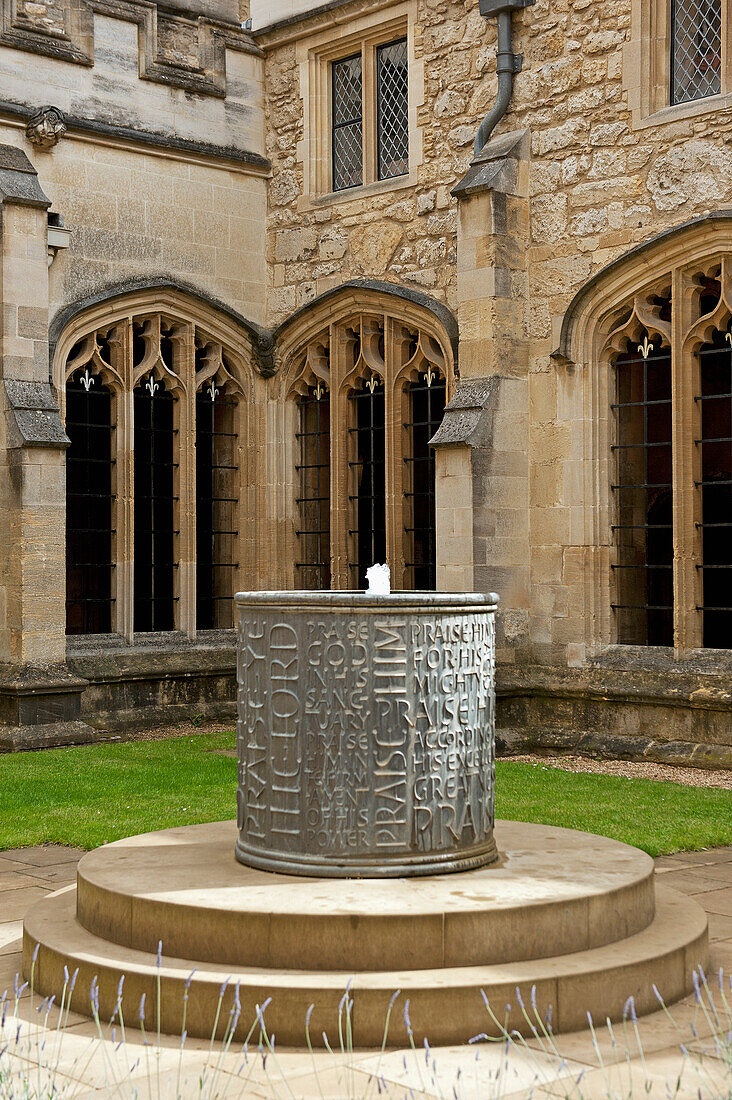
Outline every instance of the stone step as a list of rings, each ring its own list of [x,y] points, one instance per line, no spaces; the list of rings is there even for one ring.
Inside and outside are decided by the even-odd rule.
[[[585,1027],[587,1011],[597,1020],[620,1019],[628,997],[632,995],[639,1015],[658,1008],[653,983],[669,1004],[689,991],[693,967],[707,964],[706,914],[694,901],[667,888],[657,887],[656,916],[647,928],[618,942],[556,957],[490,965],[377,971],[353,975],[347,971],[292,971],[205,963],[164,956],[158,965],[154,954],[112,944],[84,928],[76,919],[76,887],[70,887],[39,901],[26,918],[24,933],[24,972],[29,978],[32,964],[34,991],[60,999],[64,983],[64,967],[79,972],[71,1003],[72,1010],[90,1014],[89,987],[97,979],[100,1017],[108,1020],[114,1011],[120,979],[124,975],[123,1008],[126,1026],[136,1026],[139,998],[145,993],[147,1030],[156,1028],[159,989],[160,1030],[208,1038],[219,1011],[218,1032],[221,1036],[229,1018],[234,986],[238,982],[242,1011],[236,1038],[244,1040],[255,1018],[255,1006],[271,998],[265,1014],[268,1031],[280,1046],[304,1046],[308,1007],[314,1003],[310,1029],[314,1045],[322,1044],[322,1031],[337,1045],[339,1008],[347,985],[352,999],[351,1030],[354,1047],[380,1047],[389,1003],[396,990],[401,991],[392,1011],[388,1045],[406,1045],[405,1002],[418,1045],[426,1035],[433,1045],[462,1043],[478,1033],[498,1034],[484,1005],[483,992],[497,1016],[511,1029],[528,1030],[516,988],[530,1013],[532,993],[541,1016],[552,1006],[552,1027],[557,1032]],[[37,945],[39,951],[34,965],[31,958]],[[229,983],[220,999],[222,983]]]
[[[239,865],[233,855],[237,832],[235,822],[221,822],[130,837],[87,854],[79,863],[77,918],[88,931],[122,946],[155,953],[160,939],[167,955],[239,967],[360,972],[472,966],[560,955],[596,947],[631,936],[649,925],[654,917],[653,860],[645,853],[607,838],[549,826],[500,821],[494,827],[502,864],[466,872],[416,878],[342,880],[318,879],[260,871]]]

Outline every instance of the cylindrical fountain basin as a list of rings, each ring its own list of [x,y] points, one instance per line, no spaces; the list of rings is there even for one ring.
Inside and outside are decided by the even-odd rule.
[[[238,838],[235,855],[244,864],[279,872],[332,877],[380,877],[430,874],[475,868],[498,859],[494,839],[494,618],[498,597],[493,594],[395,592],[383,597],[361,592],[261,592],[238,594]]]

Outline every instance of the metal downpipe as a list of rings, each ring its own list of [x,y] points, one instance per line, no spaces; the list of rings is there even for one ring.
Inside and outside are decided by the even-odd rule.
[[[474,147],[474,156],[479,155],[495,128],[507,111],[512,93],[514,74],[517,70],[516,58],[512,49],[512,14],[509,8],[497,12],[497,63],[498,89],[496,101],[481,123],[475,138]]]

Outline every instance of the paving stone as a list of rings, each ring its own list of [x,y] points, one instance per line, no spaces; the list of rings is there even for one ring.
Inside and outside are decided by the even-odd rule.
[[[0,923],[0,955],[11,953],[19,949],[19,945],[22,940],[22,920]]]
[[[709,929],[709,935],[710,941],[719,940],[732,940],[732,914],[728,915],[724,915],[715,913],[708,913]]]
[[[698,900],[708,912],[719,914],[725,916],[730,916],[732,913],[732,886],[730,887],[716,890],[700,896]]]
[[[724,883],[719,880],[708,877],[702,873],[690,870],[681,870],[664,874],[662,880],[663,885],[670,887],[690,896],[701,896],[709,892],[724,890]]]
[[[0,895],[0,923],[22,919],[26,911],[35,901],[39,900],[50,891],[39,887],[30,887],[26,886],[22,888],[4,892]]]
[[[51,866],[69,862],[73,860],[77,861],[85,854],[82,849],[75,848],[58,845],[49,845],[26,848],[6,850],[2,851],[2,858],[11,860],[18,863],[39,867]]]

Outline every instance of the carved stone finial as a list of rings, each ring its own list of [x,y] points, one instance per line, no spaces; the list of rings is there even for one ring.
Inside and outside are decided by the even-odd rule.
[[[67,130],[63,114],[56,106],[47,105],[38,109],[29,119],[26,126],[26,134],[30,142],[37,147],[48,149],[56,145]]]

